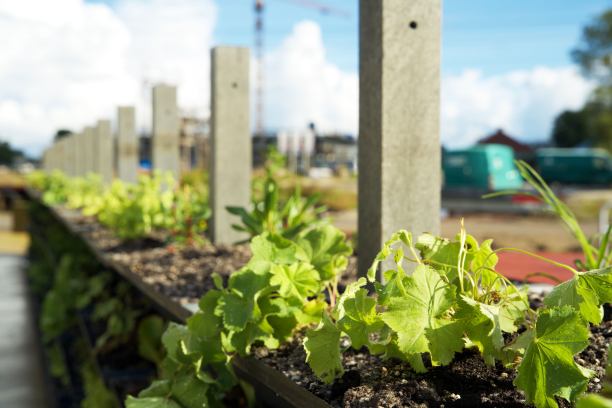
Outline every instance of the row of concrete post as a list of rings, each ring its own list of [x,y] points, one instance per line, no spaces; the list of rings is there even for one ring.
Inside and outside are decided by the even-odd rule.
[[[398,229],[407,229],[416,234],[424,232],[438,233],[440,214],[440,154],[439,131],[440,67],[440,0],[360,0],[360,67],[359,152],[358,163],[359,185],[358,220],[359,242],[359,270],[363,275],[384,240]],[[234,220],[224,208],[229,205],[248,206],[250,195],[251,156],[251,138],[249,122],[249,52],[245,48],[221,47],[212,50],[211,90],[211,143],[210,182],[213,242],[230,243],[240,238],[230,226]],[[59,143],[47,153],[46,162],[52,168],[64,166],[68,174],[81,174],[85,171],[97,171],[108,181],[113,175],[110,125],[108,121],[100,121],[95,127],[87,128],[80,134]],[[173,87],[155,87],[153,94],[153,167],[178,173],[179,165],[176,94]],[[134,113],[132,109],[120,108],[117,121],[118,165],[115,174],[128,181],[135,173],[137,155],[135,146]]]
[[[252,150],[250,130],[249,69],[249,49],[240,47],[216,47],[212,51],[211,92],[211,153],[209,182],[210,200],[213,216],[210,224],[212,241],[218,243],[232,243],[245,238],[242,234],[232,229],[231,225],[234,221],[226,210],[227,206],[248,206],[250,201]],[[62,137],[43,153],[43,169],[48,171],[59,170],[72,177],[84,176],[90,173],[98,174],[106,185],[116,177],[126,182],[136,182],[139,165],[139,145],[136,127],[135,109],[131,107],[118,107],[114,136],[109,119],[100,120],[93,126],[87,126],[81,132]],[[153,171],[169,172],[180,180],[180,122],[176,86],[158,85],[153,87],[152,102],[151,162]]]
[[[43,153],[43,169],[48,170],[60,170],[72,177],[84,176],[90,173],[97,173],[105,184],[109,184],[115,176],[126,182],[136,182],[139,164],[139,145],[134,107],[125,106],[117,108],[116,130],[113,136],[111,121],[107,119],[98,120],[95,125],[86,127],[76,134],[70,134],[59,139]],[[153,88],[153,120],[152,149],[153,167],[157,170],[168,171],[179,177],[179,120],[175,86],[159,85]]]

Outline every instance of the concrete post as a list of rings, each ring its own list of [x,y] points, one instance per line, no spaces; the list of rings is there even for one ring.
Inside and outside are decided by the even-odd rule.
[[[138,140],[136,132],[136,128],[135,111],[134,107],[128,106],[124,107],[119,107],[117,111],[117,145],[118,158],[117,162],[118,170],[118,177],[125,182],[135,183],[137,180],[137,174],[139,162]]]
[[[66,162],[66,174],[71,177],[75,177],[76,173],[75,168],[75,161],[76,157],[75,146],[75,134],[70,134],[72,135],[67,136],[64,144],[64,154]]]
[[[85,139],[83,132],[78,132],[74,137],[75,141],[74,145],[75,153],[75,177],[82,177],[87,173],[86,155],[85,151],[87,147]]]
[[[50,145],[47,150],[46,153],[46,159],[45,157],[46,166],[45,170],[48,172],[52,171],[54,167],[54,152],[53,145]]]
[[[44,149],[41,156],[40,167],[43,171],[47,172],[50,168],[49,155],[50,150],[51,149],[48,148]]]
[[[65,173],[65,165],[66,161],[64,155],[64,145],[63,143],[64,139],[62,139],[55,142],[56,167],[57,169],[63,173]]]
[[[52,144],[46,149],[44,157],[44,163],[45,167],[44,168],[46,172],[51,172],[54,168],[54,145]]]
[[[298,172],[298,166],[299,138],[299,133],[296,131],[290,131],[288,138],[288,147],[287,166],[290,171],[295,174],[299,173]]]
[[[153,88],[153,124],[152,147],[152,169],[164,172],[170,171],[177,180],[180,178],[180,159],[179,136],[179,119],[177,103],[177,94],[176,87],[165,85],[158,85]]]
[[[395,231],[404,228],[416,235],[426,232],[438,233],[440,225],[440,192],[441,182],[439,129],[440,83],[440,30],[441,0],[360,0],[360,55],[359,170],[358,232],[359,236],[359,275],[364,275],[384,241]]]
[[[85,164],[83,176],[86,176],[87,174],[97,172],[98,167],[97,162],[98,158],[96,152],[95,134],[95,130],[92,126],[87,126],[83,131],[83,142],[84,146],[83,152],[84,162]]]
[[[103,119],[105,120],[98,120],[96,128],[96,143],[97,149],[96,153],[97,157],[97,170],[104,184],[111,184],[114,174],[114,166],[113,141],[110,120]]]
[[[211,153],[209,182],[210,188],[210,199],[212,212],[211,237],[214,243],[232,243],[246,238],[246,235],[232,229],[231,225],[238,220],[226,211],[226,206],[237,206],[248,207],[250,202],[250,192],[252,157],[252,140],[250,131],[249,74],[249,49],[239,47],[217,47],[212,49],[211,80]]]

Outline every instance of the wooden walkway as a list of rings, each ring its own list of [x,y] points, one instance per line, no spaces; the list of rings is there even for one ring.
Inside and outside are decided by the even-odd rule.
[[[28,300],[28,295],[25,277],[25,261],[22,256],[28,241],[20,234],[13,234],[2,230],[0,237],[0,407],[21,408],[43,408],[48,406],[45,396],[46,387],[44,379],[38,340],[35,330],[35,324]]]

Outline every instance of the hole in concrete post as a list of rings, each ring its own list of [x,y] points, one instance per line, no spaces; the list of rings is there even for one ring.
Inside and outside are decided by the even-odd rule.
[[[409,28],[415,29],[419,26],[418,25],[416,21],[411,21],[409,25],[411,27]]]
[[[232,82],[231,86],[233,87],[231,88],[237,88],[238,85],[237,82]]]

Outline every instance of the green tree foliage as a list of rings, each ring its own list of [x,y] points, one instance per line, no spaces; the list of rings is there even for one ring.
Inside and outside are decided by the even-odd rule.
[[[14,165],[16,160],[24,156],[21,151],[13,148],[8,142],[4,141],[0,141],[0,165],[4,165],[10,167]]]
[[[596,81],[598,85],[585,105],[577,111],[563,111],[555,120],[552,136],[554,143],[560,147],[572,147],[582,144],[603,148],[612,152],[612,9],[604,12],[584,28],[581,42],[572,52],[572,57],[576,63],[580,65],[584,75]]]
[[[585,76],[597,82],[597,86],[584,106],[576,111],[563,111],[555,120],[552,135],[553,142],[560,147],[573,147],[583,144],[606,149],[612,153],[612,9],[604,12],[584,28],[580,44],[572,52],[572,57],[582,70]]]
[[[67,137],[73,134],[73,132],[69,130],[65,129],[61,129],[57,130],[55,135],[54,137],[54,141],[58,141],[63,138]]]
[[[588,134],[588,118],[586,114],[583,110],[573,111],[567,110],[559,114],[555,120],[553,126],[552,137],[554,144],[559,147],[570,148],[578,146],[582,144],[586,141]]]
[[[595,19],[583,29],[582,39],[580,44],[573,50],[571,55],[575,62],[579,64],[585,74],[609,85],[612,73],[612,9],[608,9]]]

